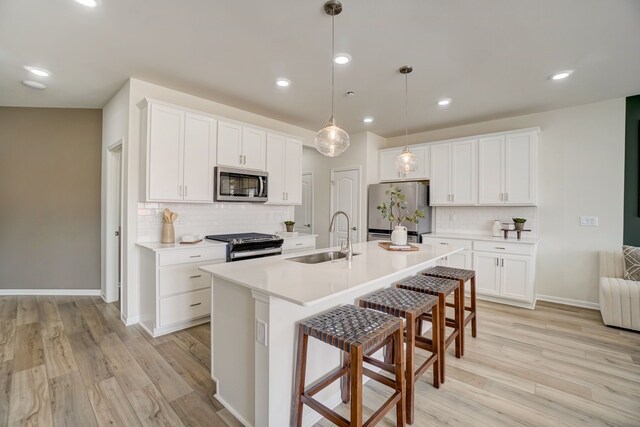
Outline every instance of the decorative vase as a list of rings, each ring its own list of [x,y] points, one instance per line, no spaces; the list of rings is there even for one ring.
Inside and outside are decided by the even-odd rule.
[[[516,222],[514,225],[515,229],[520,231],[524,230],[524,227],[525,223],[521,222]]]
[[[166,223],[166,222],[162,224],[161,241],[161,243],[174,243],[175,241],[175,236],[174,227],[173,223]]]
[[[288,232],[293,232],[294,228],[294,224],[285,224],[286,230]]]
[[[494,220],[492,228],[492,236],[495,237],[501,237],[501,232],[502,226],[499,220]]]
[[[404,226],[402,226],[398,225],[400,226],[395,226],[394,230],[391,234],[391,241],[393,245],[399,246],[403,246],[407,245],[407,228]]]

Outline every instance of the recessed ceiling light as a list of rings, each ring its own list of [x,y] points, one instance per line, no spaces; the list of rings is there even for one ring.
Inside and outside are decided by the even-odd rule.
[[[573,72],[573,70],[566,70],[564,71],[558,72],[551,75],[550,78],[550,79],[555,80],[561,80],[566,78],[570,76]]]
[[[74,0],[77,2],[85,6],[93,8],[98,6],[100,4],[100,0]]]
[[[28,80],[24,80],[23,79],[22,84],[28,87],[33,89],[37,89],[41,90],[46,89],[46,86],[43,84],[39,82]]]
[[[363,120],[363,122],[369,124],[367,123],[372,123],[374,119],[371,117],[364,117]]]
[[[352,59],[350,55],[345,53],[340,53],[335,56],[334,60],[336,64],[343,65],[349,63],[351,60]]]
[[[276,80],[276,82],[277,86],[282,87],[287,87],[291,84],[290,80],[284,78],[280,78]]]
[[[450,104],[452,100],[449,98],[443,98],[438,101],[438,105],[441,106],[446,106]]]
[[[29,66],[24,66],[25,69],[29,71],[33,74],[40,77],[49,77],[51,73],[47,70],[41,68]]]

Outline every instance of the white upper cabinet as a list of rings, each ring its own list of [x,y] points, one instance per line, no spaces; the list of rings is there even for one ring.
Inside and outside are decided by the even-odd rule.
[[[242,131],[242,150],[243,162],[242,166],[249,169],[266,170],[266,131],[243,126]]]
[[[471,139],[447,143],[432,144],[431,150],[430,204],[434,206],[439,205],[477,205],[476,145],[476,139]]]
[[[227,166],[238,167],[242,167],[242,126],[236,124],[219,121],[218,126],[217,164]]]
[[[526,131],[486,137],[479,139],[478,147],[479,189],[479,204],[484,205],[536,205],[537,199],[537,131]]]
[[[269,175],[268,188],[268,203],[279,204],[301,204],[302,200],[302,142],[276,134],[269,133],[267,137],[266,162]]]
[[[142,200],[150,202],[163,201],[213,202],[213,169],[215,162],[216,120],[211,118],[190,113],[177,108],[146,100],[142,107],[142,142],[145,146],[143,162],[146,171],[141,178],[143,196]]]
[[[378,169],[379,175],[378,177],[380,182],[397,181],[403,180],[402,176],[400,175],[395,166],[395,159],[402,153],[403,147],[380,150],[378,154]],[[410,147],[410,151],[416,156],[416,171],[408,173],[404,180],[414,180],[429,179],[429,171],[430,167],[429,156],[429,147],[425,145],[415,145]]]

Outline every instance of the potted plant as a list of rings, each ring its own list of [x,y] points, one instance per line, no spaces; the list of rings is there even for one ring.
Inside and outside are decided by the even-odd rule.
[[[403,222],[418,223],[421,218],[424,218],[425,215],[423,211],[418,209],[410,213],[407,212],[406,196],[402,192],[400,188],[391,185],[389,190],[385,191],[385,195],[389,196],[389,203],[383,203],[376,207],[384,219],[388,219],[391,228],[395,228],[394,233],[403,235],[404,243],[400,244],[406,244],[406,227],[401,226]],[[392,234],[392,241],[396,240]]]
[[[287,232],[293,232],[295,223],[295,221],[284,221],[284,222],[286,229]]]
[[[526,221],[528,221],[524,218],[513,218],[511,219],[515,222],[514,223],[515,230],[520,230],[520,231],[524,230],[524,226]]]

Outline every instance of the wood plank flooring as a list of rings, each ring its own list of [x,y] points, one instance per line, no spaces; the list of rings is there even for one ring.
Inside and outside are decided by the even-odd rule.
[[[240,426],[238,422],[213,396],[216,386],[210,378],[210,327],[203,325],[155,339],[150,337],[138,327],[124,327],[117,306],[92,297],[0,297],[0,426],[34,425],[45,426]],[[448,355],[447,382],[438,390],[432,388],[428,373],[416,385],[416,426],[448,425],[465,426],[489,425],[494,426],[640,426],[640,333],[605,327],[596,311],[539,302],[535,311],[484,302],[479,302],[479,338],[466,340],[465,356],[461,359]],[[370,382],[365,386],[364,415],[369,416],[390,394],[383,386]],[[380,425],[394,426],[393,411]],[[348,417],[348,405],[343,405],[337,410]],[[330,426],[325,421],[316,426]]]

